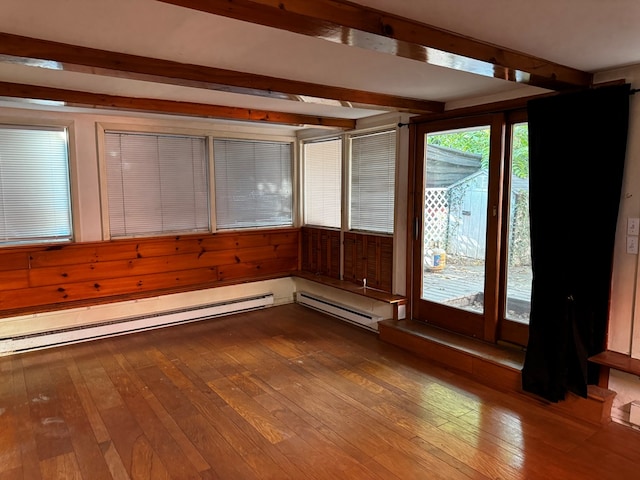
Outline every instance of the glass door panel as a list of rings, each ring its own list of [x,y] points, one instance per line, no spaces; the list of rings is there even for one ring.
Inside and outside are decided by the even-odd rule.
[[[507,254],[506,275],[506,293],[504,315],[506,319],[525,324],[529,324],[532,276],[529,225],[529,190],[528,123],[517,123],[512,127],[511,153],[510,200],[509,208]]]
[[[484,310],[487,221],[487,210],[489,194],[489,176],[488,172],[491,128],[487,125],[477,127],[430,133],[425,135],[424,176],[424,188],[422,242],[422,282],[421,299],[462,310],[483,314]]]

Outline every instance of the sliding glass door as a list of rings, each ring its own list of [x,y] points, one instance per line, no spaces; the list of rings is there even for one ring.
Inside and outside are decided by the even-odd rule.
[[[413,317],[467,335],[492,341],[501,337],[520,344],[526,337],[531,280],[528,235],[528,195],[526,138],[526,122],[514,124],[501,114],[420,124],[416,129],[415,192],[413,210],[416,224],[412,251]]]

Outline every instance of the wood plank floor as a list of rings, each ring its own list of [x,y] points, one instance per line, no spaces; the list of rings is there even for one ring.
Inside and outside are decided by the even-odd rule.
[[[333,479],[636,479],[640,470],[640,432],[615,424],[598,427],[557,415],[534,400],[499,392],[437,367],[378,340],[375,335],[297,305],[287,305],[219,319],[14,356],[0,358],[0,479]]]

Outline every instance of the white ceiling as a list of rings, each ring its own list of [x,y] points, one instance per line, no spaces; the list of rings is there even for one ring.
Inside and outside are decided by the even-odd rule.
[[[290,79],[428,100],[447,102],[451,105],[493,95],[518,96],[537,93],[542,89],[429,65],[416,61],[348,46],[199,12],[151,0],[0,0],[0,31],[8,33],[95,48]],[[483,0],[358,0],[357,3],[385,11],[568,66],[591,72],[640,63],[640,0]],[[0,80],[109,94],[165,99],[343,118],[362,118],[381,112],[377,110],[350,108],[244,95],[0,63]]]

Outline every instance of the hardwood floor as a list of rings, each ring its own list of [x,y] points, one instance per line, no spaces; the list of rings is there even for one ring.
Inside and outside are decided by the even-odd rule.
[[[497,391],[440,368],[377,340],[376,336],[295,304],[234,316],[82,344],[0,358],[0,479],[7,479],[323,479],[636,479],[640,470],[640,432],[615,424],[599,427],[560,416],[531,399]]]

